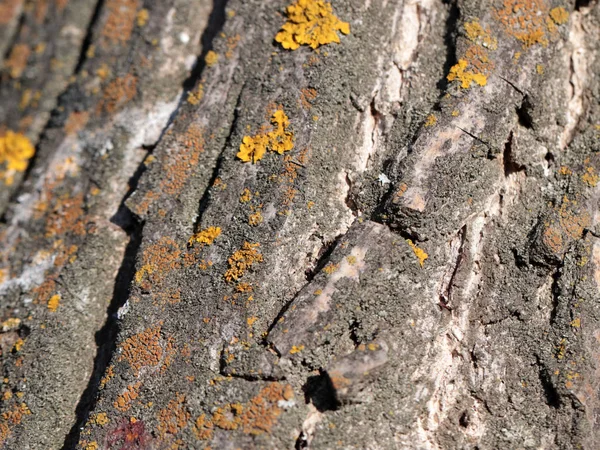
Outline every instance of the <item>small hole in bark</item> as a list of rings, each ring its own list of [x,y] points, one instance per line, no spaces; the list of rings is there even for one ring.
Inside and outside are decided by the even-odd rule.
[[[307,381],[303,388],[305,394],[306,402],[314,405],[317,410],[321,412],[338,410],[341,402],[338,401],[336,391],[330,378],[326,371],[320,370],[318,375],[308,377]]]
[[[461,427],[467,428],[469,426],[470,422],[468,411],[464,411],[461,415],[459,419],[459,423]]]
[[[521,104],[516,111],[518,118],[519,124],[524,127],[529,129],[533,128],[533,119],[531,115],[531,111],[534,107],[526,94]]]

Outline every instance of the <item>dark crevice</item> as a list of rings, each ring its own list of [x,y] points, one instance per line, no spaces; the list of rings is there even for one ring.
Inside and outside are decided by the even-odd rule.
[[[453,284],[459,269],[464,257],[464,247],[466,240],[466,232],[467,226],[463,225],[456,236],[460,239],[460,243],[457,256],[453,266],[452,273],[446,285],[441,288],[439,296],[439,306],[442,308],[451,310],[450,304],[452,299]]]
[[[350,338],[356,347],[358,347],[362,342],[358,335],[358,331],[361,327],[361,323],[355,317],[350,324],[349,331]]]
[[[79,440],[81,430],[88,418],[89,412],[94,408],[98,391],[99,383],[116,349],[116,342],[119,329],[119,320],[117,314],[118,310],[124,305],[128,298],[131,284],[135,273],[135,262],[141,242],[143,223],[132,223],[127,231],[130,237],[122,263],[117,274],[112,299],[108,307],[106,322],[100,330],[96,332],[95,339],[98,350],[94,362],[94,367],[88,385],[82,395],[76,409],[76,420],[65,440],[63,450],[75,449]]]
[[[562,266],[562,262],[561,264],[552,275],[553,280],[551,288],[552,302],[552,309],[550,315],[550,323],[552,326],[555,322],[558,314],[559,304],[559,300],[562,293],[560,285],[559,286],[560,281]]]
[[[491,151],[492,147],[490,144],[479,137],[468,131],[460,127],[456,127],[460,130],[475,140],[488,147]]]
[[[589,7],[590,3],[591,5],[592,0],[576,0],[575,5],[575,10],[580,11],[581,9]]]
[[[87,32],[85,37],[83,41],[79,57],[73,73],[76,75],[82,70],[83,66],[87,59],[87,53],[92,43],[93,39],[94,30],[97,23],[105,2],[105,0],[97,0],[95,8],[90,21],[87,28]]]
[[[351,210],[352,214],[356,217],[358,216],[358,207],[354,198],[353,191],[352,193],[353,184],[350,178],[348,173],[346,173],[345,178],[345,180],[348,186],[348,192],[345,201],[346,206]]]
[[[22,30],[25,24],[26,16],[26,11],[24,8],[19,17],[17,25],[15,28],[14,36],[13,34],[10,44],[7,46],[5,54],[3,56],[3,61],[7,60],[14,47],[18,41]]]
[[[536,363],[538,367],[538,374],[539,378],[544,394],[546,403],[551,407],[555,409],[561,407],[560,396],[557,390],[552,381],[551,376],[548,370],[538,356],[536,354]]]
[[[333,241],[325,243],[323,245],[319,251],[317,256],[317,260],[312,269],[308,268],[305,272],[305,276],[308,283],[312,281],[316,275],[318,273],[322,270],[329,261],[330,256],[337,246],[344,234],[339,234]]]
[[[528,129],[534,129],[533,123],[533,119],[531,114],[532,108],[533,110],[533,105],[529,96],[525,95],[520,105],[516,110],[519,125],[520,125]]]
[[[337,397],[337,394],[330,377],[326,371],[322,369],[319,369],[319,375],[309,376],[303,388],[306,403],[312,403],[318,411],[322,412],[329,411],[336,411],[341,405]]]
[[[206,64],[205,59],[206,55],[213,47],[213,42],[216,37],[222,30],[225,23],[226,15],[225,10],[228,0],[213,0],[213,7],[208,19],[207,25],[201,37],[201,52],[196,61],[189,75],[183,83],[183,90],[182,101],[187,98],[188,92],[194,88],[197,81],[201,76]]]
[[[509,80],[505,78],[500,75],[498,75],[500,79],[501,79],[504,81],[516,91],[524,97],[527,95],[523,90],[519,88],[516,84]]]
[[[302,431],[298,437],[295,443],[294,448],[296,450],[300,450],[308,448],[309,445],[308,438],[304,432]]]
[[[194,226],[194,230],[197,230],[202,220],[203,215],[207,208],[210,200],[211,190],[210,188],[218,177],[222,167],[224,159],[224,153],[231,145],[231,141],[234,130],[236,129],[239,118],[239,111],[242,94],[244,90],[245,85],[243,85],[238,94],[235,105],[233,118],[230,127],[228,131],[227,138],[221,150],[214,167],[206,190],[204,192],[199,202],[197,217]]]
[[[458,62],[456,54],[456,44],[457,24],[460,23],[460,11],[456,1],[449,1],[451,2],[442,1],[449,5],[448,15],[445,23],[444,42],[446,49],[446,56],[443,69],[443,73],[446,74],[450,73],[450,69]],[[449,85],[449,83],[445,74],[437,83],[437,87],[440,91],[440,96],[445,93]]]
[[[508,177],[512,174],[524,171],[526,172],[526,167],[515,162],[513,156],[512,150],[513,144],[513,131],[511,131],[507,140],[505,144],[503,154],[503,158],[504,176]]]

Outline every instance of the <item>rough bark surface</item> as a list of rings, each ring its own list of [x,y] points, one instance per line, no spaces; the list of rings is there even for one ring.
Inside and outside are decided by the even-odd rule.
[[[3,377],[0,405],[0,445],[8,449],[344,448],[487,449],[512,448],[599,449],[600,329],[600,8],[597,1],[560,3],[556,0],[332,0],[333,14],[351,27],[338,43],[287,50],[274,39],[287,18],[289,4],[317,4],[318,0],[80,0],[0,0],[0,136],[22,132],[37,148],[28,168],[0,185],[0,343]],[[289,119],[278,139],[294,142],[292,151],[269,151],[259,160],[245,163],[237,156],[241,144],[273,134],[282,113]]]

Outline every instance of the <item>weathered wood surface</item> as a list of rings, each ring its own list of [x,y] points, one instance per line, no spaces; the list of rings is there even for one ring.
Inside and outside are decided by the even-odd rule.
[[[291,13],[281,0],[204,0],[65,2],[48,2],[48,17],[35,23],[42,2],[0,2],[4,60],[0,88],[2,132],[22,132],[37,146],[28,170],[15,173],[11,184],[0,188],[0,205],[5,212],[0,231],[1,348],[4,373],[0,442],[7,448],[159,449],[166,448],[481,448],[598,448],[600,250],[598,220],[600,153],[599,57],[600,9],[597,2],[493,1],[384,0],[332,2],[339,43],[293,48],[277,35]],[[18,74],[6,60],[18,45],[33,47],[44,41],[49,53],[27,59]],[[248,163],[237,157],[241,147],[269,141],[270,150]],[[325,7],[323,2],[299,0],[295,6]],[[36,100],[20,107],[27,88]],[[64,55],[59,73],[47,69]],[[81,33],[56,31],[76,27]]]

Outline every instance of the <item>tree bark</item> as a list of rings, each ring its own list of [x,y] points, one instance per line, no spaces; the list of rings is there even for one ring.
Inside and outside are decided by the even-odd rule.
[[[22,132],[37,148],[27,170],[11,173],[11,184],[0,184],[0,270],[2,387],[0,445],[8,449],[338,448],[493,449],[502,448],[597,449],[600,372],[600,216],[598,212],[600,157],[600,9],[597,2],[388,0],[332,1],[332,11],[321,0],[100,0],[35,2],[0,0],[0,137]],[[316,33],[341,42],[291,48],[278,33],[294,14],[290,6],[319,9],[329,20]]]

